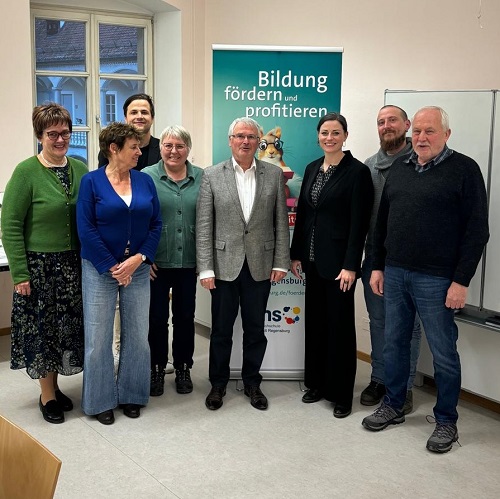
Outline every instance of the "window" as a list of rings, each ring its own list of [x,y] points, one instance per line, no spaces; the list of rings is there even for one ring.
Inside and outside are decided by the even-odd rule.
[[[67,91],[61,91],[61,105],[67,109],[72,117],[75,116],[74,97],[74,91],[69,91],[65,90]]]
[[[117,92],[107,92],[105,96],[105,116],[106,124],[117,120],[116,105],[116,100]]]
[[[92,170],[97,165],[98,137],[101,128],[110,122],[123,119],[122,107],[125,100],[134,93],[145,92],[152,94],[152,76],[151,65],[152,48],[151,19],[140,17],[136,18],[38,9],[32,12],[34,37],[36,105],[49,101],[59,102],[70,112],[73,123],[73,132],[68,155],[86,162]]]

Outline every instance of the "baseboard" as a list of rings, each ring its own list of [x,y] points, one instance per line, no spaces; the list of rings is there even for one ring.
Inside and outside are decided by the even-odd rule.
[[[0,336],[10,335],[11,332],[11,328],[9,327],[7,328],[0,328]]]
[[[489,410],[496,413],[500,414],[500,403],[491,400],[464,390],[461,390],[459,399]],[[431,387],[436,389],[435,380],[431,377],[424,375],[423,378],[424,385]]]
[[[369,354],[359,351],[357,351],[357,357],[358,359],[368,363],[371,363],[371,357]]]
[[[460,399],[491,411],[500,414],[500,403],[491,400],[464,390],[461,390],[460,395]],[[369,363],[371,362],[371,358],[369,354],[357,350],[357,358],[362,361]],[[423,376],[424,384],[425,385],[435,388],[435,382],[433,378],[425,375]]]

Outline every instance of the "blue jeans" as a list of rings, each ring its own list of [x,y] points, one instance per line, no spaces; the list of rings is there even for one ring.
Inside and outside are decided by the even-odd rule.
[[[134,272],[132,281],[127,287],[119,286],[118,281],[112,277],[110,271],[99,274],[90,261],[82,259],[82,286],[84,317],[85,348],[82,405],[83,411],[89,415],[95,415],[110,409],[114,409],[120,404],[131,404],[146,405],[149,399],[150,379],[150,353],[148,341],[148,324],[150,293],[149,273],[150,267],[144,263]],[[115,380],[113,349],[113,327],[117,296],[119,296],[119,305],[121,325],[121,335],[119,369]]]
[[[435,383],[437,388],[437,400],[434,410],[435,420],[440,423],[456,423],[458,416],[456,408],[461,386],[461,366],[456,344],[458,337],[458,329],[454,321],[454,311],[445,306],[446,295],[451,283],[450,279],[428,275],[396,267],[387,266],[384,273],[384,292],[386,312],[386,338],[384,351],[386,390],[385,403],[397,410],[401,410],[404,404],[406,393],[406,385],[410,368],[410,348],[415,312],[420,316],[433,358]]]
[[[369,324],[371,344],[371,360],[372,370],[371,379],[379,383],[385,384],[384,379],[385,368],[384,361],[385,329],[385,313],[384,298],[373,293],[369,283],[372,270],[371,261],[365,260],[362,267],[362,278],[365,302],[369,318]],[[418,360],[420,351],[421,333],[420,320],[417,313],[415,317],[411,342],[410,368],[410,372],[407,383],[407,390],[411,390],[413,386],[416,373]]]

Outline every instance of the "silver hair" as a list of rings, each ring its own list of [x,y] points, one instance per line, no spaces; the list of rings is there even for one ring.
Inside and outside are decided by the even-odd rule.
[[[173,137],[184,142],[189,150],[190,150],[192,146],[192,142],[190,134],[185,128],[180,125],[172,125],[167,127],[161,132],[160,139],[160,144],[162,144],[165,137]]]
[[[248,126],[254,127],[256,131],[256,135],[259,136],[260,125],[254,120],[252,118],[246,117],[239,117],[241,118],[237,118],[230,124],[228,132],[228,136],[234,135],[233,134],[234,130],[237,124],[242,123]]]
[[[447,113],[441,107],[437,106],[427,106],[420,108],[415,114],[413,119],[415,119],[416,115],[423,111],[430,110],[438,111],[440,113],[441,117],[441,122],[443,129],[445,132],[449,130],[449,117]]]

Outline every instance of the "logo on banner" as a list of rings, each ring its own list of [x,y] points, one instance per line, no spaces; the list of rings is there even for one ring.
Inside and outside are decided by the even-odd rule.
[[[284,307],[283,310],[285,314],[284,316],[284,320],[285,320],[287,324],[294,324],[300,320],[300,316],[299,315],[301,311],[300,307],[294,307],[292,308],[288,307]]]
[[[273,333],[291,333],[290,326],[298,323],[301,319],[302,308],[298,306],[285,306],[280,309],[268,310],[266,312],[266,332]]]

